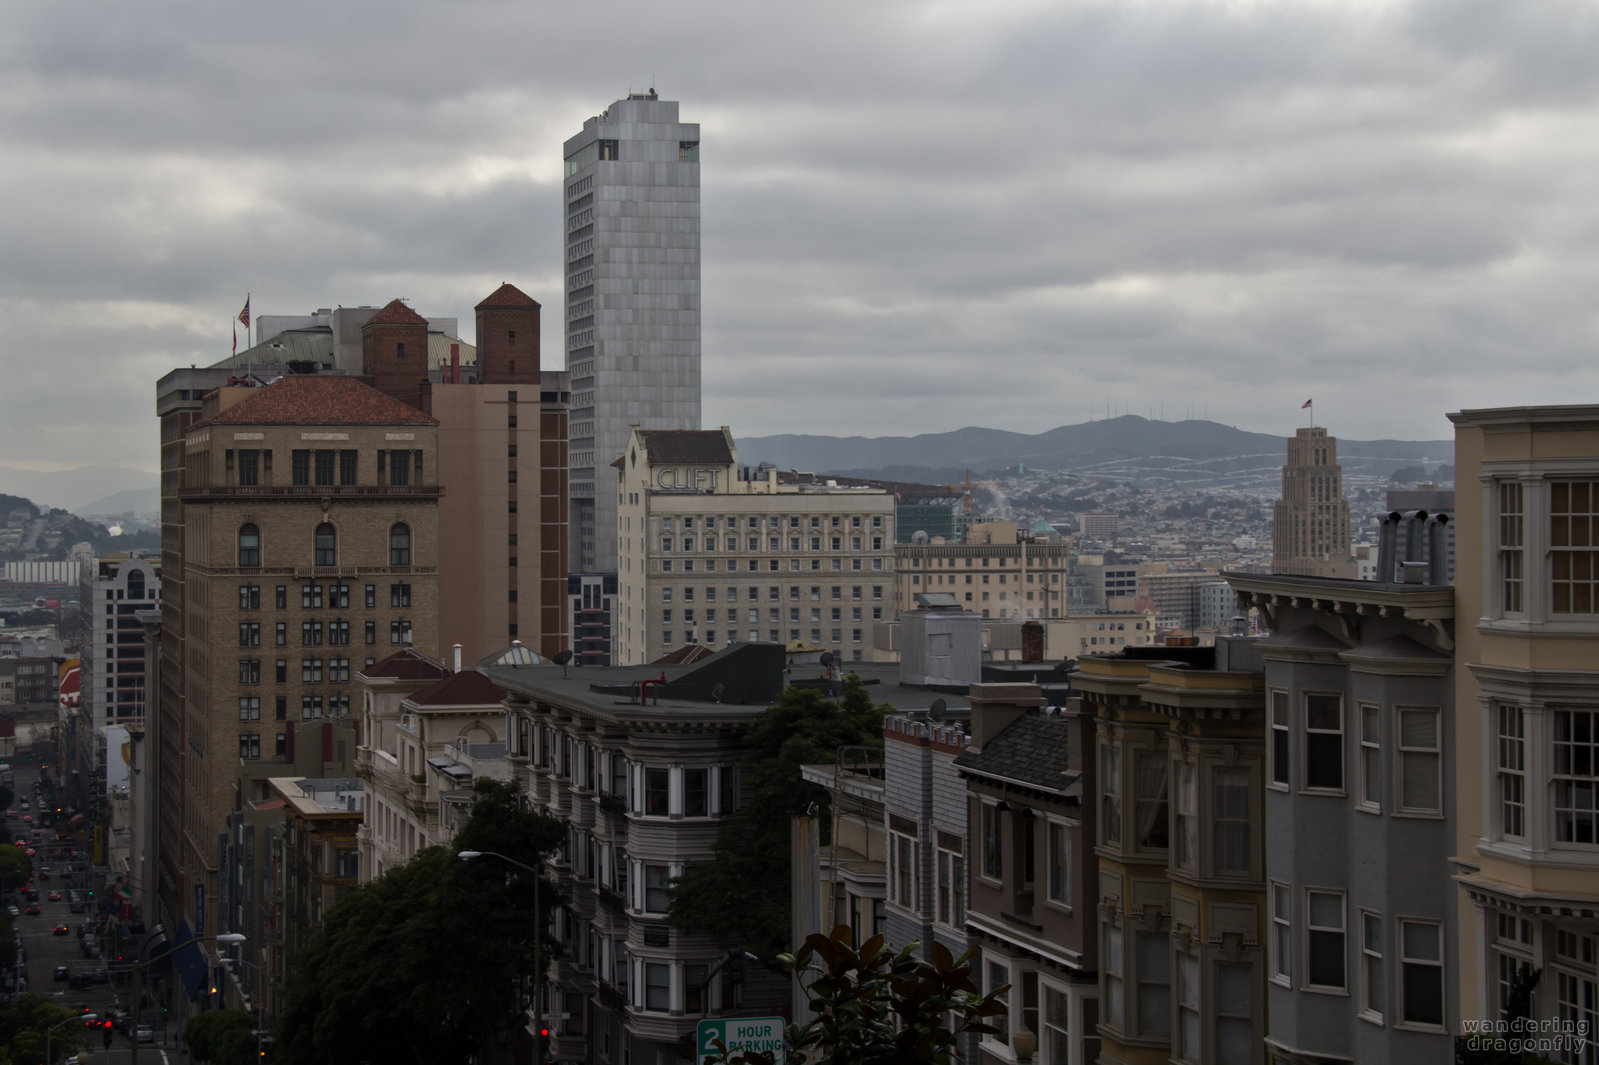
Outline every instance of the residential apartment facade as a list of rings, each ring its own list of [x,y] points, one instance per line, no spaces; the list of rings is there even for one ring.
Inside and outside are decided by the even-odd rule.
[[[1595,510],[1599,503],[1599,407],[1588,405],[1467,410],[1449,415],[1456,427],[1457,611],[1474,622],[1458,634],[1456,681],[1460,724],[1452,762],[1460,790],[1455,849],[1460,919],[1448,968],[1459,973],[1459,1012],[1465,1021],[1498,1021],[1518,972],[1542,970],[1533,994],[1531,1036],[1552,1041],[1537,1050],[1550,1060],[1587,1065],[1595,1061],[1599,1014],[1599,694],[1599,603],[1595,596]]]
[[[862,660],[871,644],[871,627],[894,608],[893,497],[877,489],[784,484],[773,469],[759,478],[740,468],[729,430],[694,432],[634,429],[616,463],[622,547],[618,587],[617,660],[624,664],[648,663],[690,642],[715,647],[741,642],[804,643],[831,651],[846,661]]]
[[[698,124],[679,122],[679,103],[660,99],[653,89],[615,102],[563,145],[565,167],[563,205],[566,367],[572,381],[570,483],[574,570],[583,573],[616,573],[618,553],[617,505],[607,468],[626,445],[631,428],[698,430],[701,416],[700,169]]]

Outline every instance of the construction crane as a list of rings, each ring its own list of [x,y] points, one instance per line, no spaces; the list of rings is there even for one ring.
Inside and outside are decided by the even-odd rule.
[[[963,484],[952,484],[945,486],[948,491],[962,493],[964,494],[964,509],[967,515],[973,514],[973,506],[972,489],[977,488],[1002,488],[1002,482],[971,482],[971,471],[968,467],[965,471],[965,479]]]

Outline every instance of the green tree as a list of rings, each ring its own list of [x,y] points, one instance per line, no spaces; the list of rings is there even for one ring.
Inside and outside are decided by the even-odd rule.
[[[0,1013],[0,1045],[10,1058],[0,1057],[4,1065],[44,1065],[47,1042],[55,1065],[80,1046],[87,1045],[84,1029],[74,1024],[59,1025],[73,1017],[74,1011],[55,1004],[46,994],[28,993]],[[47,1041],[47,1034],[54,1028],[54,1032]]]
[[[494,1047],[506,1045],[531,992],[536,929],[531,876],[490,856],[463,863],[457,850],[493,851],[535,868],[565,838],[563,824],[523,809],[511,783],[478,781],[472,813],[451,847],[433,847],[418,853],[410,862],[355,890],[328,911],[320,934],[294,957],[275,1045],[282,1059],[302,1065],[358,1065],[362,1062],[456,1065]],[[557,889],[544,880],[539,908],[545,925],[560,899]],[[558,954],[558,945],[544,936],[541,949],[545,960]]]
[[[1004,986],[981,995],[973,980],[973,949],[956,958],[942,944],[934,943],[926,960],[917,957],[919,945],[913,943],[895,953],[878,934],[855,950],[849,926],[838,925],[830,935],[811,934],[796,955],[783,955],[780,960],[799,976],[815,1018],[804,1025],[787,1028],[788,1061],[801,1065],[950,1065],[964,1036],[1000,1031],[989,1019],[1005,1016]],[[769,1065],[776,1057],[771,1051],[729,1053],[719,1042],[716,1060],[727,1065]]]
[[[183,1028],[183,1040],[195,1061],[210,1061],[214,1065],[247,1065],[256,1055],[256,1040],[252,1033],[255,1024],[252,1015],[238,1010],[222,1009],[202,1012],[191,1018]]]
[[[801,765],[833,762],[840,746],[881,746],[885,706],[873,704],[858,676],[850,675],[836,703],[813,689],[788,688],[745,736],[750,752],[741,769],[743,806],[727,822],[718,836],[715,860],[690,867],[671,887],[669,921],[686,932],[709,934],[726,946],[743,946],[765,959],[790,949],[791,888],[788,858],[792,818],[814,809],[826,826],[827,790],[802,780]]]

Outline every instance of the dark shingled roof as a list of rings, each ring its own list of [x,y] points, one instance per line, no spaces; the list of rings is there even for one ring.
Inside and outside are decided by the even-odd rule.
[[[394,654],[370,667],[359,671],[365,676],[372,678],[385,678],[405,680],[431,680],[447,677],[451,673],[446,667],[410,647]]]
[[[645,444],[651,461],[658,463],[689,463],[726,464],[733,461],[733,455],[728,446],[725,434],[720,430],[640,430],[639,434]]]
[[[1067,718],[1025,714],[984,744],[980,753],[967,752],[953,759],[956,766],[975,775],[1001,778],[1044,790],[1063,793],[1077,777],[1066,773],[1070,730]]]
[[[409,701],[418,705],[449,706],[476,705],[498,705],[504,697],[505,691],[474,670],[454,673],[442,680],[415,693]]]
[[[352,377],[313,375],[286,375],[255,392],[232,407],[208,420],[207,424],[279,425],[361,425],[436,424],[432,418]]]
[[[420,324],[426,326],[426,319],[406,305],[399,298],[390,302],[363,325],[379,325],[394,324],[415,325]]]
[[[500,287],[479,303],[476,307],[540,307],[539,303],[510,283],[503,283]]]

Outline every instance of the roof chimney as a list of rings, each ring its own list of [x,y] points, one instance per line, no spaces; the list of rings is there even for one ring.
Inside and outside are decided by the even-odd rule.
[[[459,673],[462,669],[462,646],[459,642],[453,645],[454,653],[454,672]]]

